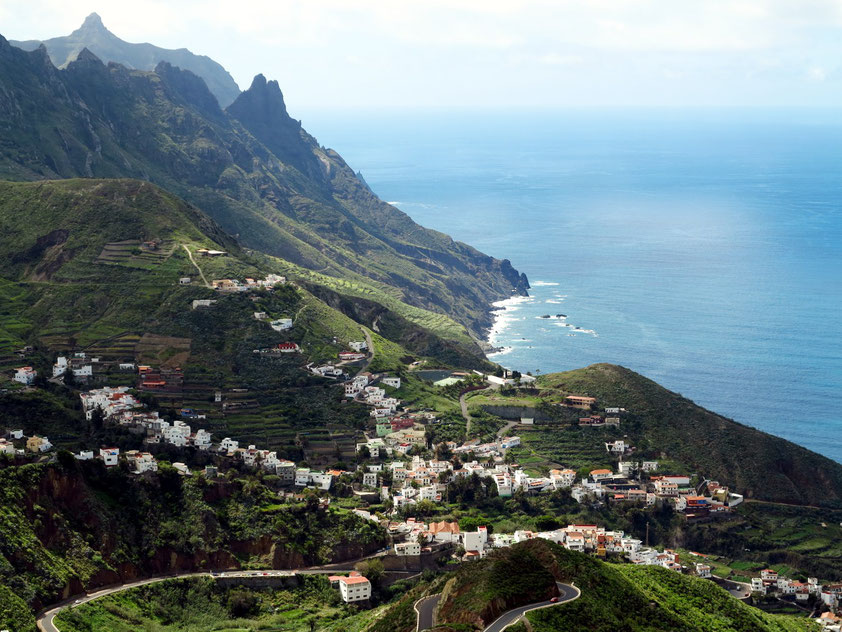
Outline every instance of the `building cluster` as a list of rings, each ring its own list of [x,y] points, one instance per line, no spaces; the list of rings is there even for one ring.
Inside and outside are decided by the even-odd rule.
[[[775,594],[779,596],[794,596],[796,602],[807,602],[811,595],[821,599],[824,604],[835,609],[838,604],[838,597],[842,595],[842,585],[833,585],[821,586],[816,578],[808,578],[807,582],[796,581],[779,574],[774,569],[765,569],[760,571],[760,576],[751,579],[751,591],[762,594]]]
[[[21,457],[26,455],[27,453],[37,455],[50,451],[54,447],[47,437],[37,435],[25,436],[22,429],[6,430],[4,436],[0,437],[0,455],[5,455],[11,457]]]
[[[141,365],[137,367],[138,375],[138,389],[144,391],[174,393],[182,392],[184,383],[184,377],[182,369],[178,367],[162,367],[156,368],[146,365]]]
[[[56,361],[53,366],[52,377],[55,378],[71,373],[75,378],[85,378],[93,376],[93,365],[100,362],[100,358],[88,358],[86,352],[75,352],[71,357],[61,356],[57,357]]]
[[[284,284],[286,281],[285,277],[274,274],[269,274],[265,279],[257,280],[250,278],[245,278],[243,282],[236,279],[217,279],[211,281],[211,287],[215,290],[219,292],[231,293],[236,292],[245,292],[256,289],[265,288],[270,288],[280,284]]]

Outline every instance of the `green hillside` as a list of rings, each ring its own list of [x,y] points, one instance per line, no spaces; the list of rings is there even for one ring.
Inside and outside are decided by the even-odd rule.
[[[623,407],[629,411],[619,431],[621,435],[628,435],[633,445],[650,450],[650,457],[661,454],[687,468],[689,473],[720,481],[748,497],[787,503],[832,506],[842,505],[842,465],[790,442],[718,415],[632,371],[615,365],[599,364],[585,368],[541,377],[537,384],[546,390],[544,396],[558,403],[565,393],[596,396],[598,409],[607,406]],[[552,445],[552,437],[542,438],[547,445]]]
[[[401,302],[452,317],[478,337],[490,324],[489,303],[528,289],[528,281],[505,260],[496,260],[442,234],[418,226],[407,215],[378,199],[336,152],[323,148],[287,112],[279,85],[260,76],[223,112],[201,78],[162,61],[154,72],[131,70],[116,64],[105,65],[86,49],[64,69],[55,68],[43,49],[25,53],[0,37],[0,123],[6,131],[0,141],[0,179],[25,180],[84,177],[114,178],[129,177],[152,181],[198,207],[246,246],[338,279],[363,278],[390,289]]]
[[[208,414],[207,427],[218,434],[264,445],[293,458],[301,458],[298,432],[316,430],[348,456],[352,455],[354,436],[369,415],[364,406],[342,406],[339,390],[304,370],[307,361],[331,361],[351,341],[363,338],[362,326],[370,326],[376,345],[375,368],[398,371],[416,357],[459,366],[482,366],[485,362],[463,327],[445,316],[407,305],[377,286],[320,285],[334,277],[304,275],[302,269],[273,257],[244,250],[203,213],[153,184],[134,180],[79,179],[30,183],[0,183],[0,230],[11,238],[0,241],[0,297],[0,353],[5,381],[20,362],[10,351],[31,344],[37,349],[26,361],[48,376],[55,354],[83,350],[107,363],[138,362],[184,370],[184,390],[158,397],[160,408],[194,407]],[[48,433],[57,445],[73,448],[103,437],[91,435],[70,403],[41,392],[25,396],[2,395],[0,422],[32,432]],[[270,273],[281,273],[298,282],[268,290],[222,295],[206,287],[204,282],[219,278],[263,278]],[[299,343],[304,353],[275,358],[257,356],[252,351],[288,340]],[[253,317],[255,311],[295,320],[293,329],[279,334]],[[134,385],[133,376],[111,369],[98,375],[95,383]],[[212,404],[214,390],[221,390],[238,409],[224,412]],[[199,248],[225,250],[226,257],[199,257]],[[192,300],[217,300],[212,308],[192,309]],[[192,279],[189,285],[179,284],[183,276]]]
[[[502,612],[512,607],[541,600],[554,590],[555,580],[575,584],[582,592],[578,599],[559,606],[535,611],[526,615],[532,630],[539,632],[566,630],[665,632],[800,632],[819,628],[805,619],[767,614],[735,599],[711,581],[686,576],[663,568],[604,563],[586,555],[570,551],[544,540],[531,540],[494,552],[485,559],[463,566],[447,584],[441,601],[438,622],[441,629],[480,630]]]
[[[207,480],[201,476],[183,477],[164,463],[157,477],[137,477],[117,467],[107,471],[99,462],[77,463],[68,455],[57,464],[0,468],[0,596],[6,588],[35,610],[66,595],[136,577],[214,568],[266,567],[291,568],[356,558],[382,547],[386,534],[379,526],[341,509],[319,510],[317,499],[281,501],[269,482],[255,476]]]

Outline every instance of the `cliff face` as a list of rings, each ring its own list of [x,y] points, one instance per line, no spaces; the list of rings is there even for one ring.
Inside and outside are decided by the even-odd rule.
[[[107,471],[98,463],[79,464],[64,458],[64,465],[9,467],[0,471],[3,506],[7,508],[0,517],[0,586],[7,586],[37,610],[49,603],[105,585],[156,575],[214,569],[238,569],[243,558],[274,568],[293,568],[359,558],[382,547],[386,536],[378,526],[354,516],[338,516],[303,503],[266,509],[266,503],[278,501],[276,494],[259,484],[184,478],[170,471],[139,477],[115,469]]]
[[[0,179],[27,180],[81,177],[147,179],[193,203],[248,247],[345,281],[373,283],[409,305],[452,316],[480,338],[490,324],[489,303],[528,290],[528,281],[508,261],[495,259],[437,232],[420,227],[404,213],[380,200],[335,151],[321,147],[287,112],[279,85],[260,76],[224,112],[200,76],[162,60],[150,73],[112,63],[103,64],[95,48],[84,49],[63,69],[54,68],[44,47],[27,53],[0,40]]]

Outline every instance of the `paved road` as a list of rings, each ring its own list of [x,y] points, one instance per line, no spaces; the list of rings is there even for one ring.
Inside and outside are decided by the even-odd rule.
[[[297,574],[327,574],[346,573],[354,570],[352,562],[348,568],[327,568],[313,567],[308,569],[292,570],[231,571],[189,573],[174,575],[166,575],[108,587],[89,594],[74,597],[55,605],[48,610],[42,612],[37,619],[38,628],[44,632],[60,632],[54,621],[55,617],[63,610],[69,607],[74,607],[105,596],[149,584],[179,579],[203,577],[244,578],[275,577],[291,576]],[[415,571],[406,571],[410,573]]]
[[[510,421],[497,432],[497,438],[500,439],[507,435],[510,430],[520,423],[517,421]]]
[[[65,601],[44,612],[38,617],[37,624],[39,629],[45,632],[59,632],[59,629],[55,626],[54,619],[61,611],[68,607],[74,607],[104,596],[125,590],[145,585],[173,579],[195,577],[209,577],[211,573],[193,573],[175,576],[168,576],[152,578],[129,583],[103,589],[93,593]]]
[[[441,593],[418,600],[415,604],[414,608],[417,614],[416,632],[417,632],[435,627],[435,611],[441,597]]]
[[[574,586],[557,582],[557,586],[560,594],[556,603],[548,600],[509,610],[488,626],[483,632],[501,632],[509,626],[517,622],[523,615],[532,610],[549,607],[569,602],[576,599],[580,596],[580,591]]]
[[[749,598],[751,595],[751,585],[747,583],[730,580],[725,580],[723,587],[734,597],[741,600]]]
[[[370,333],[367,328],[360,328],[364,334],[365,338],[368,348],[368,355],[360,369],[356,375],[359,375],[367,371],[370,365],[373,360],[375,355],[375,351]]]
[[[466,401],[466,397],[467,393],[463,393],[460,397],[459,400],[461,408],[461,412],[463,417],[466,421],[466,437],[470,437],[472,419],[469,413]]]

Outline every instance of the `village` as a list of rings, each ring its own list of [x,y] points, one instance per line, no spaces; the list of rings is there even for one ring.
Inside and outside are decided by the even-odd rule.
[[[369,427],[356,443],[356,470],[311,468],[280,457],[277,452],[225,437],[216,441],[210,432],[187,422],[201,422],[206,416],[192,409],[179,409],[180,419],[166,419],[140,402],[130,386],[103,387],[79,393],[87,421],[99,416],[103,422],[142,436],[143,449],[122,452],[118,448],[105,446],[74,453],[78,461],[100,460],[107,469],[123,463],[138,476],[157,471],[156,447],[166,445],[187,450],[184,460],[170,463],[182,476],[201,475],[213,479],[231,463],[273,474],[294,495],[307,488],[320,496],[322,505],[329,506],[336,481],[351,482],[361,506],[351,509],[357,516],[383,524],[393,541],[390,556],[419,557],[443,548],[460,561],[480,559],[496,549],[534,538],[549,540],[566,548],[600,557],[620,557],[632,564],[657,566],[713,580],[711,566],[700,561],[682,565],[678,552],[668,549],[658,550],[621,531],[608,530],[596,524],[574,524],[548,531],[515,530],[511,533],[493,533],[485,526],[462,532],[457,521],[424,521],[408,515],[417,504],[446,505],[449,487],[459,480],[475,476],[493,487],[498,497],[529,496],[565,490],[578,504],[631,504],[647,509],[667,504],[689,522],[712,520],[726,515],[743,502],[743,496],[713,480],[693,481],[689,474],[661,473],[659,461],[636,458],[635,447],[622,438],[604,443],[606,455],[616,462],[616,469],[598,468],[585,473],[567,468],[555,468],[540,476],[531,475],[511,458],[508,451],[521,445],[519,436],[499,436],[485,443],[478,439],[429,445],[427,429],[438,421],[434,412],[412,410],[391,393],[401,388],[401,377],[364,371],[348,376],[348,365],[367,358],[367,342],[351,341],[334,363],[305,366],[310,374],[340,382],[343,400],[369,407]],[[842,597],[842,585],[821,585],[815,577],[799,583],[766,568],[751,580],[750,592],[805,603],[812,598],[835,612]],[[563,405],[586,412],[578,421],[582,427],[621,426],[625,409],[607,406],[596,414],[596,398],[569,394]],[[9,430],[0,441],[0,453],[12,456],[42,455],[54,449],[47,437],[24,435],[22,430]],[[180,372],[121,362],[120,371],[137,372],[139,390],[145,392],[169,389],[182,379]],[[53,379],[70,373],[84,381],[99,361],[79,352],[58,357],[53,367]],[[358,574],[330,577],[344,602],[365,601],[371,594],[371,582]],[[216,459],[199,472],[191,472],[189,450],[200,451]],[[29,387],[37,374],[30,366],[17,368],[13,379]],[[300,352],[297,343],[287,342],[254,353],[268,354]],[[481,375],[490,387],[499,388],[515,383],[509,376]],[[839,631],[840,620],[830,611],[819,620],[831,632]],[[243,291],[254,284],[216,285],[219,291]],[[268,322],[278,332],[292,327],[291,319]],[[386,508],[385,513],[367,511],[366,501]],[[267,315],[257,312],[254,319],[265,321]]]

